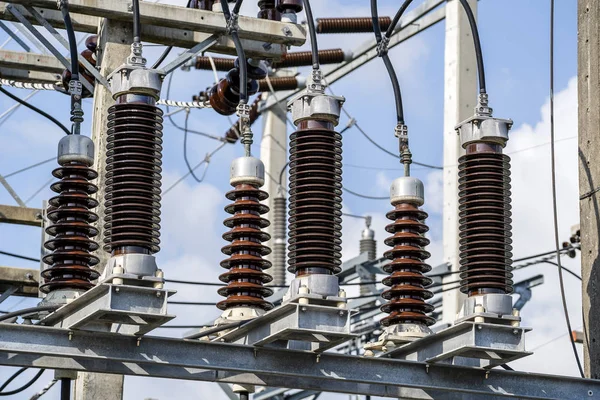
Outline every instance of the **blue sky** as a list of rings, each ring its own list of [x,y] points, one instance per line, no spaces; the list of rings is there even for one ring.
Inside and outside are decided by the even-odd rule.
[[[490,99],[496,116],[513,119],[515,123],[509,152],[544,144],[550,139],[547,129],[549,5],[539,0],[481,0],[479,4],[479,24],[483,46]],[[163,209],[163,242],[159,262],[167,277],[216,281],[222,241],[224,193],[228,190],[229,162],[242,154],[242,146],[227,146],[212,159],[205,182],[197,184],[190,177],[165,197]],[[436,165],[442,165],[444,61],[444,26],[443,21],[391,51],[391,55],[401,82],[414,159]],[[561,209],[561,238],[568,238],[570,226],[578,222],[576,147],[576,88],[577,14],[575,1],[558,1],[556,7],[556,56],[557,136],[566,140],[559,150],[559,205]],[[519,257],[552,249],[549,198],[548,145],[513,155],[515,223],[515,256]],[[347,98],[346,109],[377,142],[394,152],[397,146],[393,133],[395,122],[393,95],[382,62],[377,60],[333,85],[333,90]],[[54,155],[62,132],[29,110],[21,108],[0,127],[0,173],[6,174]],[[398,161],[370,145],[354,128],[344,134],[344,160],[346,164],[374,167],[380,170],[345,167],[343,184],[356,192],[385,197],[390,182],[400,174]],[[525,321],[535,329],[529,336],[534,347],[564,333],[562,321],[558,324],[546,315],[559,312],[555,271],[539,266],[519,275],[520,279],[539,273],[545,273],[546,284],[534,292],[534,301],[524,309]],[[425,208],[430,214],[433,261],[441,261],[441,174],[415,167],[414,174],[426,182],[428,199]],[[40,235],[39,229],[0,224],[0,249],[30,256],[39,255]],[[164,131],[164,189],[186,172],[182,151],[183,133],[166,123]],[[344,194],[344,208],[351,213],[373,215],[380,255],[384,249],[384,214],[390,207],[388,202],[366,200]],[[173,79],[172,100],[186,100],[212,83],[212,73],[191,70],[187,72],[177,71]],[[566,360],[562,365],[546,366],[543,352],[520,365],[523,369],[544,372],[571,374],[576,371],[564,336],[552,349]],[[8,179],[24,200],[49,179],[54,164],[47,164]],[[190,115],[190,128],[221,136],[230,126],[228,120],[209,110],[193,110]],[[314,5],[316,17],[332,16],[333,11],[342,15],[367,16],[368,1],[338,0]],[[68,124],[68,98],[58,93],[41,93],[30,101]],[[145,395],[165,396],[178,385],[163,380],[144,385],[137,378],[126,385],[139,389],[128,393],[127,399],[143,399]],[[320,48],[351,48],[372,37],[368,35],[320,36]],[[171,307],[171,311],[184,316],[177,323],[204,323],[217,315],[215,309]],[[357,254],[361,221],[344,220],[344,258]],[[188,147],[191,163],[196,164],[219,143],[190,134]],[[179,300],[216,301],[216,294],[180,286]],[[569,298],[575,327],[580,325],[580,287],[571,281]],[[380,0],[381,15],[391,15],[398,5],[396,0]],[[36,264],[0,256],[0,265],[36,267]],[[28,204],[37,208],[52,193],[46,188]],[[186,383],[180,386],[192,390],[212,390],[213,386]],[[151,63],[162,49],[148,46],[145,54]],[[262,120],[254,128],[256,136],[254,151],[258,154]],[[15,204],[6,191],[0,190],[0,204]],[[87,133],[91,116],[91,102],[87,101],[85,107]],[[9,99],[0,96],[0,112],[13,104]],[[243,12],[253,14],[254,5],[248,0]],[[17,300],[11,299],[0,308],[14,307]],[[184,112],[173,117],[182,126]],[[577,259],[566,264],[578,270]],[[14,90],[15,94],[24,97],[28,91]],[[181,334],[162,329],[159,334]],[[6,48],[18,50],[12,42]],[[181,399],[202,398],[182,395]],[[31,305],[28,300],[18,306]],[[343,116],[340,127],[347,122]]]

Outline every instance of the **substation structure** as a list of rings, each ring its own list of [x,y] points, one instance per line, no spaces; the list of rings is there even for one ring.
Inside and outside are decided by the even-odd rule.
[[[71,0],[57,4],[55,0],[18,0],[0,3],[0,25],[24,47],[24,52],[0,50],[0,73],[4,85],[66,92],[77,99],[94,96],[92,139],[78,134],[79,108],[73,107],[74,130],[60,141],[53,190],[57,193],[43,210],[0,205],[0,222],[42,226],[45,234],[41,271],[2,267],[0,273],[1,302],[10,295],[44,297],[30,324],[0,323],[0,365],[41,368],[78,373],[88,389],[75,390],[77,399],[91,399],[89,387],[111,384],[109,391],[122,398],[122,375],[219,382],[232,399],[253,394],[255,400],[316,398],[322,391],[406,399],[591,399],[600,397],[600,381],[496,369],[528,355],[520,312],[543,276],[516,283],[511,279],[510,160],[503,152],[513,121],[493,117],[486,91],[477,92],[477,63],[467,9],[476,14],[477,1],[425,0],[400,20],[383,44],[371,39],[352,51],[332,48],[315,53],[290,51],[304,44],[311,33],[373,32],[376,18],[320,19],[316,29],[297,23],[310,2],[299,0],[260,0],[258,18],[238,16],[233,2],[194,0],[186,7],[122,0]],[[444,160],[444,264],[432,269],[425,261],[429,258],[423,182],[410,176],[411,155],[408,146],[408,129],[402,121],[395,129],[406,174],[392,182],[386,255],[377,260],[374,235],[367,216],[357,258],[341,263],[342,136],[336,131],[345,98],[326,93],[326,87],[443,19],[446,25]],[[227,213],[222,281],[221,316],[208,327],[191,331],[179,339],[152,336],[149,332],[177,318],[166,310],[174,291],[165,287],[169,272],[160,269],[153,255],[160,251],[161,155],[163,113],[158,104],[187,108],[210,108],[222,115],[238,114],[239,120],[222,138],[223,144],[242,143],[246,155],[232,161]],[[188,101],[161,100],[163,79],[178,68],[227,71],[227,76]],[[65,9],[75,31],[92,34],[79,58],[79,75],[64,52],[71,45],[56,29],[65,27]],[[180,47],[186,50],[164,66],[148,67],[141,42]],[[252,125],[261,113],[265,119],[260,158],[252,157]],[[362,283],[360,299],[348,299],[343,286],[359,279]],[[34,53],[2,20],[13,24],[40,50]],[[286,260],[294,277],[287,288],[275,292],[271,286],[285,286]],[[313,65],[308,78],[297,76],[295,67]],[[385,275],[383,292],[376,289],[376,275]],[[378,25],[385,30],[392,24],[391,18],[381,17]],[[381,295],[385,318],[376,322]],[[205,57],[207,51],[238,57]],[[288,117],[295,130],[289,137],[288,154]],[[260,92],[255,103],[248,103],[248,96]],[[65,47],[56,49],[49,37]],[[444,290],[427,290],[432,283]]]

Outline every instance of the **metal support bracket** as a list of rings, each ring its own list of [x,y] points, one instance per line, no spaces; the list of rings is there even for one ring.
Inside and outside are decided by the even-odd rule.
[[[70,63],[46,38],[46,37],[37,30],[25,17],[21,12],[16,9],[13,5],[9,4],[6,8],[20,23],[56,57],[70,72],[71,68]],[[93,85],[92,85],[84,79],[82,82],[83,86],[87,88],[92,94],[94,91]],[[98,74],[98,71],[93,70]]]
[[[172,72],[179,67],[185,64],[190,59],[207,50],[214,45],[218,41],[220,36],[215,34],[210,36],[206,39],[191,48],[187,50],[172,61],[162,69],[166,75]]]
[[[285,347],[298,350],[308,350],[318,353],[322,352],[355,337],[350,331],[350,310],[326,306],[307,304],[287,303],[245,324],[237,329],[220,336],[217,340],[221,341],[258,346],[266,346]]]
[[[16,42],[27,52],[30,52],[30,47],[14,32],[7,26],[4,22],[0,21],[0,28],[3,30]]]
[[[41,320],[40,325],[59,327],[61,328],[94,331],[104,331],[108,325],[111,331],[126,334],[143,335],[173,319],[176,316],[167,314],[167,300],[175,291],[126,285],[115,285],[102,283],[89,290],[79,297]]]
[[[525,334],[530,328],[517,327],[487,323],[469,322],[460,323],[438,332],[383,354],[382,357],[424,362],[431,364],[438,363],[485,368],[487,369],[531,355],[533,353],[525,351]]]

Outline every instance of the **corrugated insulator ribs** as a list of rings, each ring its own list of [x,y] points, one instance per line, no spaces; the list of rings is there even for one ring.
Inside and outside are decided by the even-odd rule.
[[[258,90],[264,92],[269,92],[272,86],[274,91],[294,90],[299,87],[298,77],[273,77],[268,80],[264,79],[258,81]],[[270,81],[271,86],[268,85]]]
[[[425,301],[434,295],[425,288],[433,282],[423,274],[432,270],[430,266],[423,262],[431,256],[424,248],[429,244],[429,240],[423,235],[428,231],[428,227],[423,223],[428,214],[409,203],[397,203],[394,210],[387,214],[387,218],[395,222],[386,226],[386,231],[394,235],[385,240],[386,245],[394,247],[383,255],[392,261],[382,268],[391,275],[385,278],[382,283],[390,288],[382,293],[382,297],[389,301],[381,307],[382,311],[391,314],[380,321],[383,326],[405,323],[415,323],[429,325],[435,324],[435,319],[426,315],[435,308]]]
[[[301,52],[290,52],[284,55],[280,61],[273,62],[272,67],[275,68],[310,66],[312,65],[312,53],[309,51],[303,51]],[[331,49],[319,50],[318,54],[320,64],[336,64],[344,62],[346,58],[346,54],[343,50],[338,48],[339,49]]]
[[[106,225],[105,250],[114,254],[132,251],[138,253],[152,254],[159,251],[160,208],[162,149],[162,111],[154,105],[138,103],[118,103],[109,108],[108,125],[106,178]]]
[[[290,136],[290,170],[289,241],[288,270],[299,276],[315,274],[335,274],[341,271],[341,196],[342,176],[341,161],[342,157],[341,136],[333,130],[334,126],[329,122],[314,120],[306,120],[298,123],[298,130]]]
[[[286,279],[286,270],[285,266],[286,254],[286,231],[287,223],[286,219],[287,209],[287,199],[283,196],[278,196],[273,201],[273,208],[272,212],[273,218],[273,253],[272,257],[273,261],[273,265],[270,271],[273,278],[273,285],[277,286],[281,286],[285,285]]]
[[[353,18],[317,18],[317,33],[322,34],[347,33],[373,33],[373,23],[371,17],[357,17]],[[380,17],[380,25],[383,32],[388,29],[392,22],[390,17]]]
[[[40,274],[46,282],[39,289],[45,293],[60,289],[76,289],[87,290],[94,286],[92,281],[99,277],[99,273],[91,268],[99,262],[98,258],[90,253],[100,248],[98,244],[92,239],[99,231],[90,224],[98,220],[98,216],[90,210],[97,206],[98,202],[89,196],[97,191],[97,187],[89,182],[97,177],[97,173],[82,162],[73,161],[62,164],[62,167],[55,169],[52,174],[61,181],[51,184],[51,189],[60,195],[50,198],[47,216],[52,223],[46,230],[48,234],[55,237],[45,243],[45,248],[53,252],[43,257],[43,262],[51,266]]]
[[[218,278],[228,286],[219,289],[217,293],[227,298],[216,305],[221,310],[242,306],[255,307],[265,310],[271,310],[274,306],[263,298],[272,295],[273,291],[264,285],[272,280],[271,276],[262,271],[271,267],[271,263],[262,257],[270,253],[270,249],[262,244],[271,237],[261,229],[268,227],[270,222],[260,216],[268,211],[268,207],[259,202],[268,198],[268,194],[252,184],[237,184],[233,190],[227,193],[225,197],[235,202],[225,207],[225,211],[234,216],[224,220],[224,225],[230,229],[222,238],[232,243],[222,248],[222,252],[230,257],[222,262],[220,266],[229,270]]]
[[[500,146],[480,143],[467,146],[467,154],[459,158],[459,186],[461,291],[470,295],[493,293],[513,293],[511,268],[512,258],[510,187],[510,158],[503,154]]]

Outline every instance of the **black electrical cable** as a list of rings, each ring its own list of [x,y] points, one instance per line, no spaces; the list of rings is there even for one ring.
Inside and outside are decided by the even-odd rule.
[[[249,392],[240,392],[239,395],[239,400],[249,400]]]
[[[61,378],[61,391],[60,400],[70,400],[71,398],[71,379],[67,378]]]
[[[3,255],[21,259],[30,261],[35,262],[40,262],[40,260],[35,258],[25,256],[12,253],[3,251],[0,251],[0,254]]]
[[[318,46],[316,29],[311,6],[309,0],[303,0],[304,8],[306,15],[309,32],[311,46],[312,62],[312,67],[314,71],[320,69],[320,65],[318,51]]]
[[[467,16],[473,38],[476,56],[480,93],[486,93],[486,83],[484,63],[481,46],[481,42],[477,25],[474,14],[467,0],[459,0]],[[413,0],[406,0],[404,2],[394,17],[385,35],[389,39],[391,38],[402,16]],[[374,24],[380,22],[374,20]],[[372,3],[377,1],[375,0],[371,0]]]
[[[184,131],[183,150],[184,160],[189,172],[192,176],[196,182],[201,183],[203,179],[200,179],[196,176],[192,167],[188,159],[187,152],[188,127],[189,111],[190,110],[186,110],[186,115],[184,125]]]
[[[36,107],[14,95],[2,87],[0,85],[0,92],[11,98],[13,100],[34,111],[41,115],[55,124],[61,129],[68,135],[71,134],[70,130],[68,129],[61,123],[53,117],[40,109]]]
[[[166,58],[172,50],[173,46],[171,45],[166,48],[161,55],[154,64],[153,63],[152,69],[157,69],[160,65]],[[186,7],[187,8],[189,8],[191,4],[191,0],[188,0]]]
[[[0,316],[0,322],[16,317],[47,311],[54,311],[60,307],[57,305],[49,305],[45,306],[40,306],[28,308],[23,309],[8,313]]]
[[[516,371],[513,368],[506,364],[502,364],[499,366],[506,370],[511,371]]]
[[[18,370],[10,377],[0,386],[0,392],[1,392],[15,379],[28,369],[28,367],[23,367]]]
[[[394,93],[396,108],[397,120],[398,124],[405,124],[402,98],[400,86],[398,78],[387,52],[387,47],[384,49],[378,49],[378,55],[383,61],[391,81]],[[382,44],[383,39],[380,24],[378,13],[377,0],[371,0],[371,12],[374,30],[375,35],[378,47]]]
[[[290,163],[289,160],[282,168],[279,175],[279,182],[278,180],[279,185],[281,185],[283,180],[283,176],[286,170]]]
[[[141,41],[141,26],[140,17],[139,0],[133,0],[132,2],[133,24],[133,39],[134,43],[140,43]]]
[[[79,80],[79,66],[78,59],[77,44],[74,27],[73,26],[68,7],[68,1],[60,1],[60,6],[64,21],[68,39],[71,62],[71,80],[75,81]]]
[[[560,288],[563,310],[573,352],[581,377],[585,377],[584,371],[577,350],[574,338],[571,334],[572,330],[567,304],[562,266],[560,258],[561,249],[560,245],[558,223],[558,214],[556,182],[555,142],[554,104],[554,22],[555,4],[554,0],[550,0],[550,123],[551,145],[551,177],[552,195],[554,234]]]
[[[244,0],[237,0],[232,11],[233,14],[239,14],[243,1]]]
[[[40,369],[36,375],[28,382],[24,385],[17,389],[15,389],[11,391],[5,392],[0,392],[0,396],[11,396],[22,392],[34,384],[41,376],[45,371],[45,369]]]
[[[225,330],[239,327],[251,321],[247,320],[238,321],[233,323],[226,324],[214,327],[215,328],[205,330],[185,338],[190,339],[194,339],[207,336],[224,331]]]
[[[236,51],[238,57],[240,74],[240,104],[246,104],[248,100],[248,89],[246,56],[243,47],[236,29],[231,29],[230,35],[235,45]],[[225,18],[228,24],[231,22],[232,17],[227,0],[221,0],[221,4]],[[237,19],[237,12],[236,17]]]
[[[582,277],[570,270],[563,266],[549,260],[545,260],[540,263],[544,263],[552,265],[557,267],[568,273],[577,279],[581,281],[582,281]]]
[[[346,192],[358,197],[370,200],[389,200],[389,196],[383,197],[379,197],[364,195],[353,191],[346,188],[347,187],[342,187],[342,189]]]

